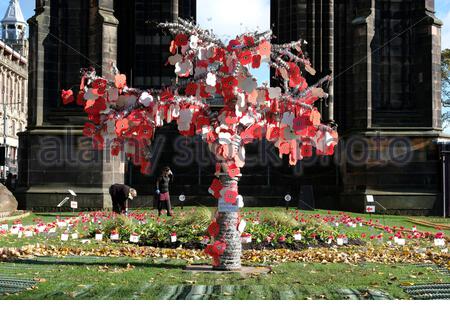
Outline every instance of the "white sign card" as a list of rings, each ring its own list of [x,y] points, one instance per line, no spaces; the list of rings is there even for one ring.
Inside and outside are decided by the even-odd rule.
[[[72,209],[77,209],[78,207],[78,202],[76,201],[71,201],[70,206]]]
[[[374,213],[375,211],[375,206],[371,205],[367,205],[366,208],[366,212],[369,213]]]

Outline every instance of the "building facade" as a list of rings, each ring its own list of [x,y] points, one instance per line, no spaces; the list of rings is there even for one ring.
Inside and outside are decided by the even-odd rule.
[[[5,166],[0,166],[3,180],[7,173],[17,174],[18,133],[25,131],[27,123],[28,103],[27,99],[28,90],[27,86],[28,80],[28,42],[26,38],[26,33],[27,25],[22,14],[18,0],[11,0],[6,12],[1,22],[0,61],[0,145],[6,147],[6,150],[0,150],[6,152],[6,161]]]
[[[271,0],[271,20],[277,41],[285,42],[302,38],[308,41],[306,48],[319,77],[332,72],[334,79],[328,90],[332,97],[320,105],[324,121],[337,123],[341,139],[335,157],[316,157],[290,169],[286,160],[270,156],[272,148],[263,144],[249,145],[247,154],[260,160],[244,168],[239,190],[248,205],[281,205],[287,192],[296,199],[303,186],[311,186],[318,207],[359,211],[364,210],[365,196],[371,194],[391,212],[433,214],[443,210],[440,150],[436,140],[443,135],[440,120],[440,22],[434,15],[434,0]],[[80,67],[93,66],[107,78],[110,62],[117,62],[119,69],[127,75],[131,85],[139,87],[157,87],[172,82],[172,69],[163,67],[168,55],[167,45],[170,39],[155,28],[156,22],[174,20],[179,16],[195,18],[195,0],[70,1],[38,0],[30,29],[31,41],[29,128],[21,137],[19,202],[23,208],[41,208],[50,203],[56,203],[68,187],[76,188],[81,195],[79,201],[81,208],[110,206],[107,189],[111,183],[125,182],[136,186],[140,195],[134,203],[140,206],[149,206],[154,188],[154,176],[143,176],[131,165],[108,157],[109,151],[98,153],[89,149],[90,142],[82,139],[80,127],[86,119],[80,107],[61,107],[59,91],[77,84]],[[191,203],[204,203],[211,200],[206,191],[212,179],[212,164],[202,143],[194,139],[181,141],[170,127],[158,131],[164,139],[162,147],[155,151],[155,175],[160,165],[171,165],[178,178],[173,194],[184,193]],[[62,146],[57,165],[48,166],[48,162],[39,158],[49,139]],[[180,149],[194,150],[193,157],[199,161],[182,163],[174,160]],[[72,161],[70,153],[83,154],[83,161]]]

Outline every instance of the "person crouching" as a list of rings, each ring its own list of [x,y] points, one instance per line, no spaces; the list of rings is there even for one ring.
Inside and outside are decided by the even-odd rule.
[[[137,191],[129,186],[122,184],[115,184],[110,187],[109,191],[112,201],[113,207],[113,211],[120,214],[125,213],[123,214],[128,214],[128,199],[133,200],[137,195]]]

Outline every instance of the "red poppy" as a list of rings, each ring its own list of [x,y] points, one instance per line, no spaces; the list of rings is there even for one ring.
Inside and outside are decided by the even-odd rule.
[[[214,179],[209,189],[213,194],[215,198],[220,198],[220,191],[221,191],[223,187],[222,183],[218,179]]]
[[[147,125],[143,125],[139,127],[138,134],[140,138],[147,139],[151,139],[153,135],[153,129],[151,126]]]
[[[280,134],[280,129],[277,127],[273,127],[270,131],[268,139],[270,140],[274,140],[278,138],[279,138]]]
[[[84,93],[83,91],[79,91],[77,97],[76,103],[81,106],[85,105],[84,104]]]
[[[261,61],[261,55],[254,55],[252,58],[252,68],[256,69],[260,67]]]
[[[219,235],[220,231],[220,227],[218,223],[215,221],[213,221],[209,226],[207,230],[208,234],[212,237],[215,238]]]
[[[232,204],[236,203],[236,199],[238,195],[237,191],[230,189],[228,189],[224,194],[224,198],[225,202]]]
[[[73,102],[74,100],[74,98],[73,91],[69,89],[70,90],[62,90],[61,96],[63,101],[63,104],[66,105]]]
[[[189,96],[195,96],[197,92],[198,86],[196,83],[192,82],[188,84],[187,85],[185,90],[185,94]]]
[[[271,52],[271,44],[267,41],[265,40],[261,42],[258,49],[261,56],[270,56]]]
[[[94,124],[88,122],[86,123],[85,124],[83,130],[83,135],[86,136],[90,137],[94,135],[96,131],[96,128]]]
[[[228,45],[227,48],[227,49],[230,53],[231,51],[239,49],[241,45],[240,41],[237,39],[232,39],[234,40],[230,40]]]
[[[106,91],[107,82],[105,79],[99,78],[95,80],[94,81],[92,85],[94,95],[95,94],[100,96],[103,95]]]
[[[161,92],[160,98],[162,102],[171,101],[172,101],[174,97],[173,93],[169,90],[168,89]]]
[[[236,165],[236,164],[232,163],[234,164],[229,165],[227,171],[228,171],[228,175],[232,178],[233,178],[239,175],[240,174],[240,170]]]
[[[200,88],[200,96],[203,98],[210,98],[211,96],[211,95],[207,90],[206,92],[206,87],[205,85],[201,85]]]
[[[129,123],[128,119],[121,119],[117,121],[116,122],[116,133],[119,137],[120,136],[129,129]]]
[[[115,76],[115,84],[116,88],[120,90],[124,88],[126,85],[126,75],[122,74],[118,74],[116,75]]]
[[[308,144],[302,144],[301,149],[301,153],[303,157],[311,157],[312,155],[312,146]]]
[[[104,98],[102,97],[100,97],[96,99],[94,105],[95,113],[100,113],[98,112],[102,111],[106,109],[106,102]]]
[[[251,63],[252,61],[252,56],[251,51],[247,50],[242,52],[239,55],[239,60],[242,65],[246,65]]]
[[[179,46],[184,46],[188,44],[188,40],[189,40],[188,36],[184,34],[178,34],[177,36],[176,34],[175,41],[174,39],[176,45]]]
[[[250,36],[245,36],[243,37],[243,41],[246,47],[247,46],[253,46],[255,42],[254,43],[254,38]]]
[[[281,154],[289,154],[290,150],[290,146],[288,142],[281,142],[278,148],[279,148],[280,155]]]
[[[227,246],[225,242],[219,241],[217,241],[213,244],[212,249],[213,256],[222,256],[225,251]]]
[[[121,143],[115,140],[112,145],[111,148],[111,155],[114,156],[118,156],[122,148],[122,147]]]
[[[221,82],[224,90],[231,90],[238,85],[238,81],[235,77],[231,76],[229,76],[224,78],[223,78]]]

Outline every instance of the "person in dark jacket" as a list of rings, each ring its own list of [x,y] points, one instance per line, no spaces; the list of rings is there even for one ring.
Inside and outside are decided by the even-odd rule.
[[[127,213],[128,207],[127,203],[129,198],[131,200],[137,196],[136,190],[126,185],[122,184],[115,184],[110,186],[109,192],[111,196],[113,207],[113,211],[117,213]]]
[[[172,212],[170,199],[169,188],[169,183],[173,182],[173,174],[169,167],[163,167],[161,174],[157,179],[156,184],[156,197],[158,197],[158,203],[157,205],[158,213],[160,216],[164,206],[167,211],[167,216],[171,216]]]

